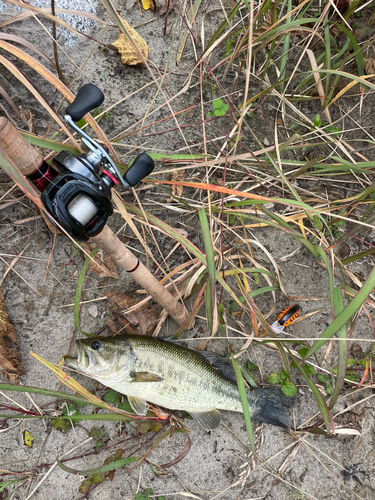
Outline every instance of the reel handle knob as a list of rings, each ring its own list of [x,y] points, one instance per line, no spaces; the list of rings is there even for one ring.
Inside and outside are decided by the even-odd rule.
[[[102,91],[96,86],[92,84],[85,84],[79,91],[75,99],[66,109],[66,113],[71,117],[74,122],[78,122],[87,113],[96,108],[102,104],[104,100],[104,95]]]
[[[131,187],[135,186],[137,184],[154,170],[155,165],[153,160],[147,153],[142,153],[136,157],[133,163],[123,177],[124,181]]]

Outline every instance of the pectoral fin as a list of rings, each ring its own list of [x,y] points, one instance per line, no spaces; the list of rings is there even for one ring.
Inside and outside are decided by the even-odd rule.
[[[221,416],[219,411],[215,409],[209,411],[203,412],[189,412],[193,419],[197,421],[204,429],[208,431],[216,428],[220,425],[221,421]]]
[[[135,397],[131,396],[128,396],[128,400],[131,407],[136,414],[139,415],[145,416],[147,413],[148,405],[146,401],[140,398]]]
[[[164,379],[160,376],[152,373],[146,372],[137,372],[131,371],[133,372],[130,372],[131,381],[132,383],[137,382],[162,382]]]

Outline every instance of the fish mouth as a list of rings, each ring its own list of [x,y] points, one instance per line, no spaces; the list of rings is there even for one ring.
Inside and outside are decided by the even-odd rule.
[[[77,356],[76,358],[69,355],[64,355],[64,360],[68,366],[72,368],[80,371],[84,371],[94,367],[95,363],[94,357],[90,351],[85,350],[79,340],[76,341],[77,351]]]
[[[94,367],[95,363],[94,357],[90,351],[85,349],[80,340],[76,341],[78,360],[78,365],[81,367],[85,369]]]

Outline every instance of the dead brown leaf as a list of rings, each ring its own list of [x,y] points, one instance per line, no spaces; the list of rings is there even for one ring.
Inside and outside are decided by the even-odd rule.
[[[3,291],[0,288],[0,367],[2,370],[5,377],[12,382],[19,382],[21,375],[25,373],[21,360],[20,353],[12,345],[18,345],[16,332],[14,328],[10,323],[6,308]]]
[[[143,62],[136,51],[129,39],[121,32],[117,40],[111,44],[116,48],[120,54],[122,63],[128,65],[135,65],[139,64]],[[125,19],[121,18],[121,20],[126,29],[129,33],[140,51],[147,61],[150,49],[144,39],[137,33],[135,29],[130,26]]]
[[[94,254],[94,255],[88,266],[88,271],[94,272],[101,278],[109,277],[110,278],[118,278],[117,268],[114,262],[110,256],[104,254],[102,250],[100,250]],[[85,243],[81,245],[89,254],[97,245],[93,243]]]
[[[273,24],[272,15],[272,11],[268,11],[264,17],[262,24],[257,28],[254,30],[253,35],[253,39],[255,40],[267,31]]]
[[[365,415],[365,407],[366,403],[364,402],[354,407],[342,414],[335,417],[335,424],[340,426],[344,428],[354,429],[362,433],[362,421]],[[352,440],[356,435],[339,435],[339,439],[345,442]],[[349,407],[353,404],[353,401],[350,401],[345,404]]]
[[[184,180],[185,174],[185,170],[177,170],[172,173],[171,177],[171,181],[174,182],[181,182]],[[183,192],[183,186],[177,185],[172,185],[172,194],[178,197],[181,197]]]
[[[136,334],[147,335],[153,331],[158,321],[158,316],[154,313],[153,309],[148,302],[132,311],[128,312],[126,311],[141,302],[129,296],[122,292],[104,292],[104,294],[108,299],[109,303],[111,303],[110,308],[116,319],[128,334]],[[114,321],[112,320],[106,322],[113,333],[116,333],[119,329]]]
[[[365,73],[368,75],[375,75],[375,55],[369,59],[365,60],[366,64],[365,65]]]
[[[167,0],[153,0],[155,5],[157,14],[161,16],[162,15],[164,15],[167,11],[168,9],[167,4],[168,4]]]

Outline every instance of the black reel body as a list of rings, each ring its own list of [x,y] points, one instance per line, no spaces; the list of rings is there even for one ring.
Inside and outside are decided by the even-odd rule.
[[[53,161],[60,173],[55,176],[43,191],[41,198],[44,205],[51,217],[56,221],[75,239],[79,241],[86,241],[91,237],[100,233],[113,211],[111,200],[111,188],[117,184],[116,177],[127,188],[132,187],[154,170],[154,163],[151,157],[145,153],[139,154],[122,179],[116,166],[109,156],[107,149],[96,142],[75,125],[74,121],[78,121],[87,113],[103,102],[104,96],[100,90],[91,83],[82,87],[78,93],[75,101],[68,106],[65,120],[82,136],[82,141],[89,149],[88,153],[76,156],[68,151],[63,151],[56,155]],[[103,173],[98,173],[101,168]]]
[[[41,198],[48,212],[72,237],[79,241],[86,241],[91,237],[100,233],[113,211],[111,200],[111,188],[115,183],[112,178],[104,173],[100,177],[93,168],[94,162],[90,163],[90,155],[84,155],[76,156],[66,150],[55,156],[54,164],[61,171],[43,191]]]

